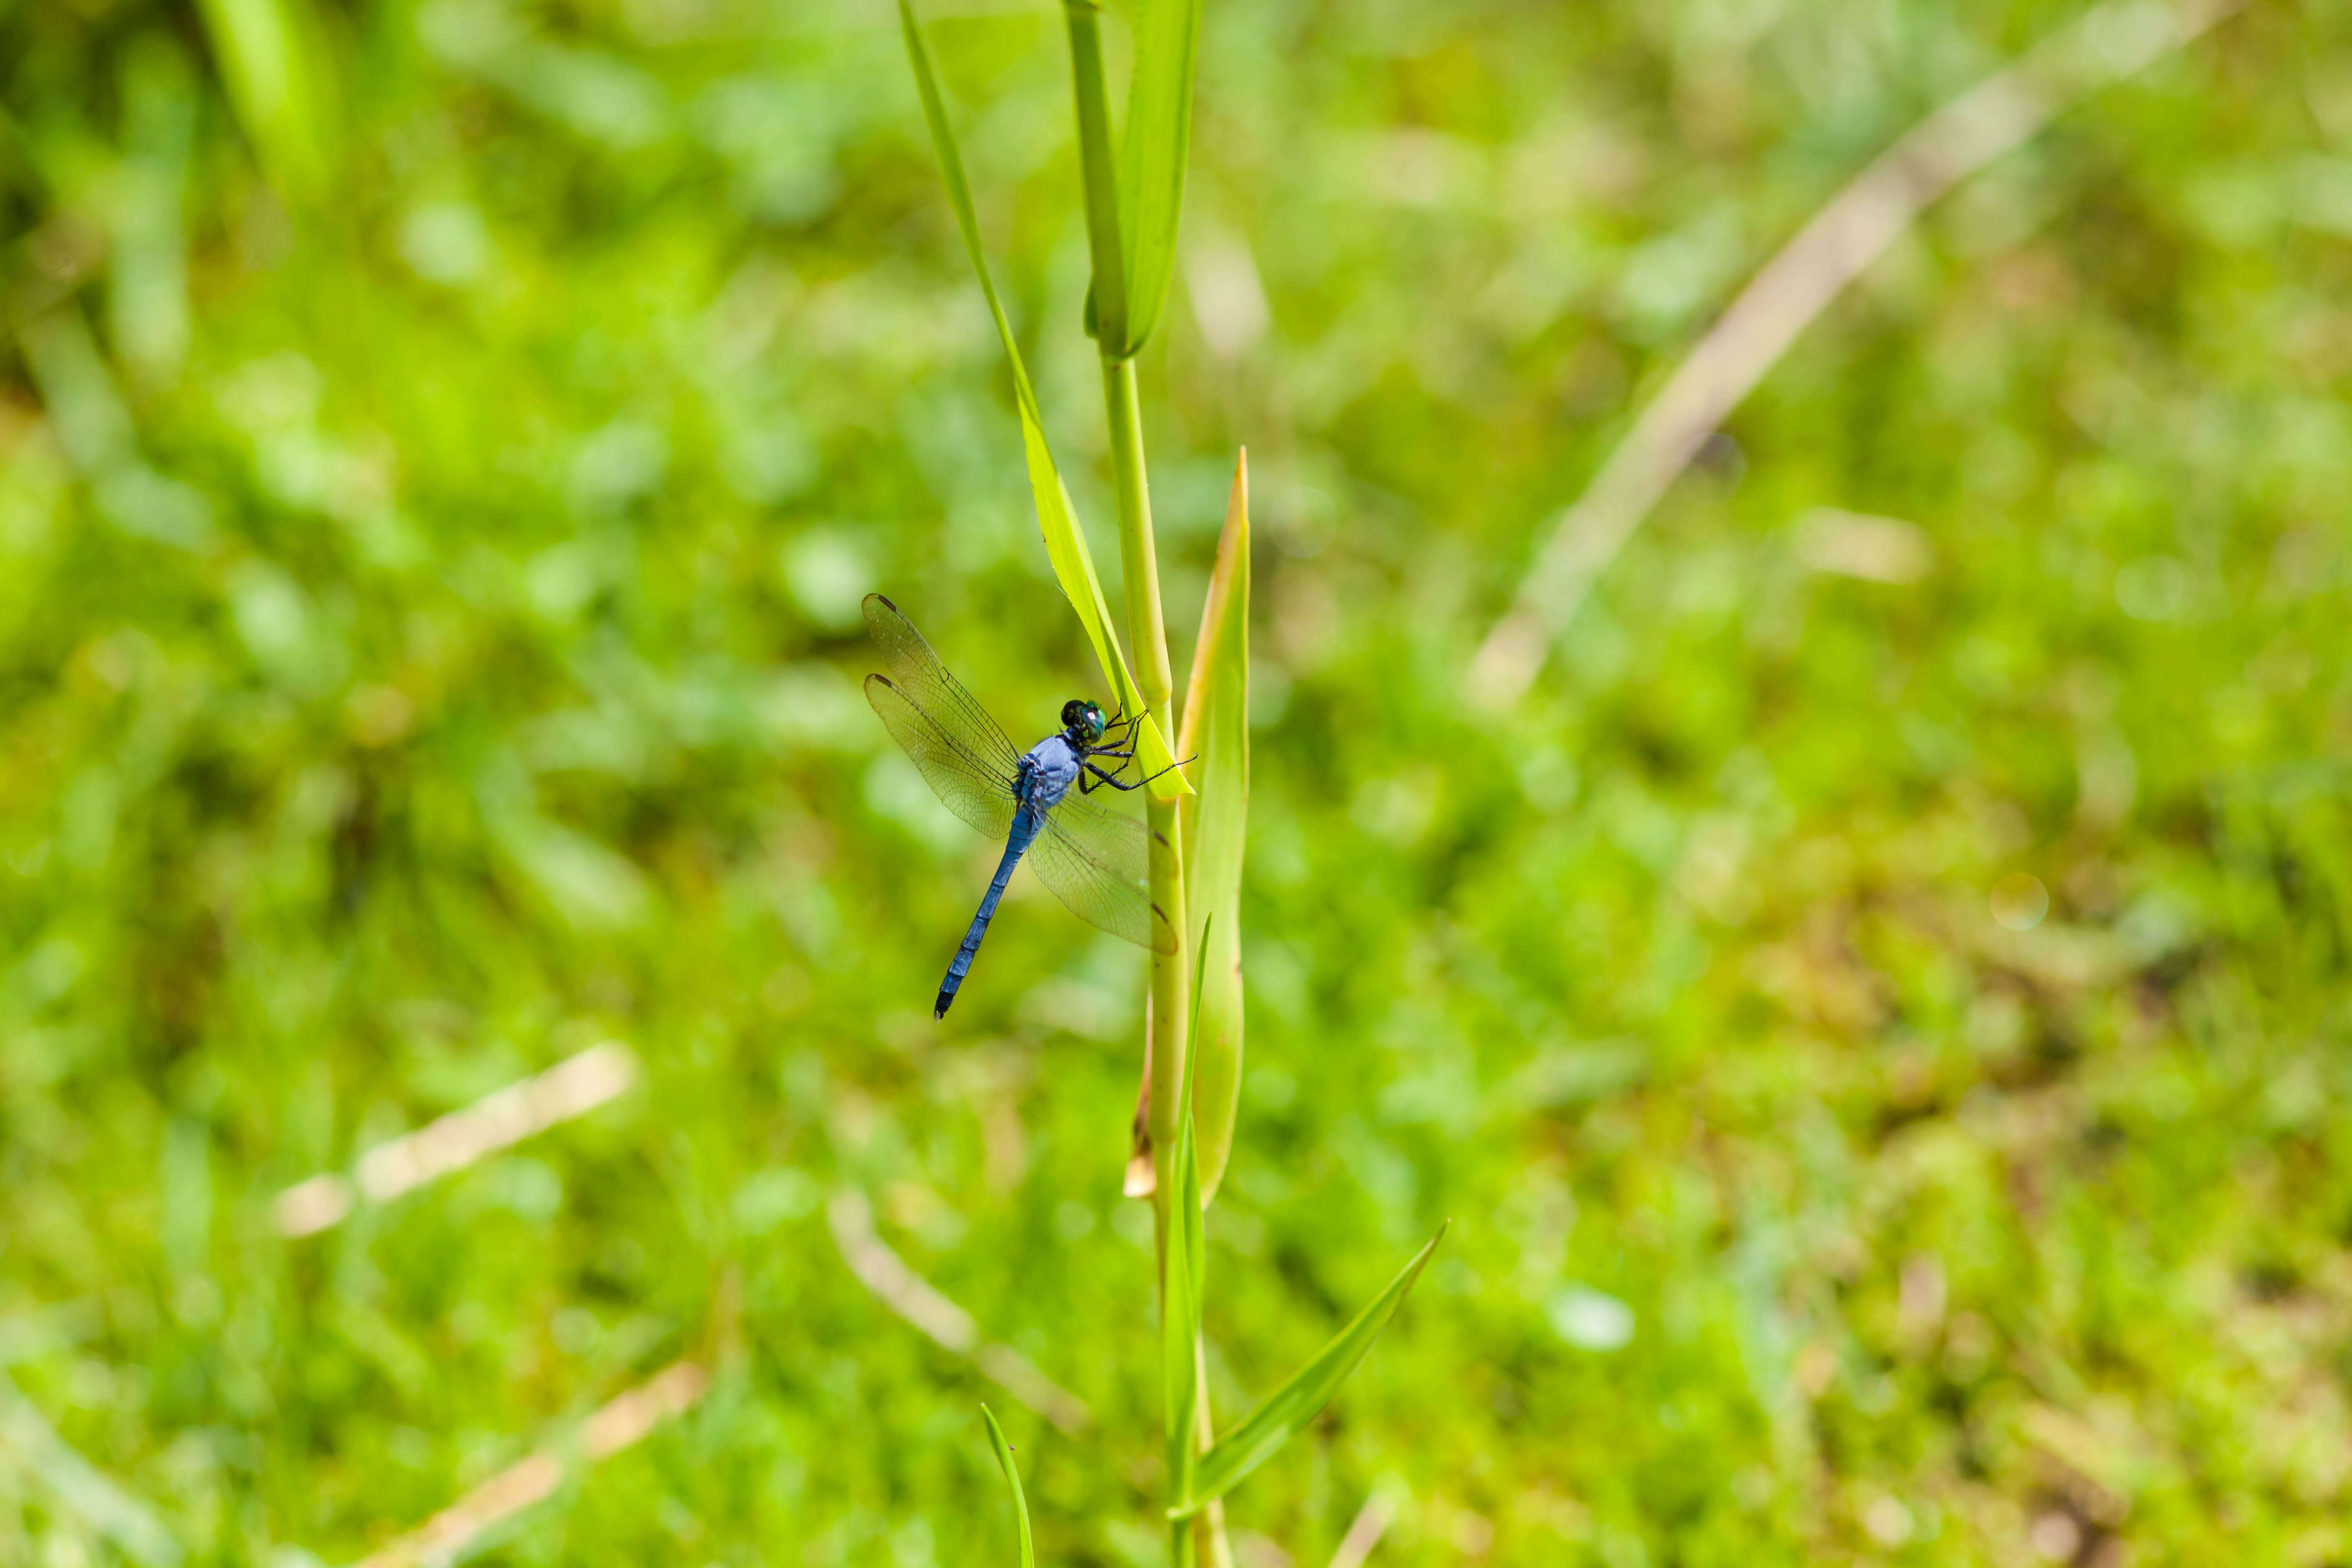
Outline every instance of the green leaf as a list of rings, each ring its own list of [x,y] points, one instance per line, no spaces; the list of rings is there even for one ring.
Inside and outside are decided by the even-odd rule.
[[[1196,1053],[1188,1053],[1179,1100],[1181,1110],[1171,1177],[1171,1201],[1162,1295],[1163,1380],[1166,1449],[1171,1495],[1181,1500],[1191,1496],[1197,1434],[1198,1348],[1204,1268],[1204,1227],[1196,1154],[1194,1120],[1190,1110]],[[1200,1010],[1202,971],[1196,967],[1193,1011],[1196,1025]],[[1204,931],[1202,959],[1207,956]]]
[[[338,94],[323,38],[310,0],[200,0],[198,8],[238,120],[273,182],[286,196],[308,198],[320,194],[331,178]]]
[[[1119,209],[1125,254],[1125,354],[1133,355],[1150,340],[1165,302],[1172,272],[1186,168],[1201,18],[1201,0],[1142,0],[1136,27],[1136,52],[1128,103],[1119,183]]]
[[[1010,1446],[993,1415],[983,1405],[982,1411],[991,1443],[1011,1494],[1017,1531],[1021,1568],[1034,1568],[1033,1537],[1023,1489]]]
[[[107,1538],[127,1559],[146,1568],[179,1568],[187,1552],[163,1521],[65,1441],[34,1404],[0,1372],[0,1453],[7,1453],[12,1470],[20,1470],[46,1488],[52,1519],[59,1510],[78,1519],[92,1533]]]
[[[1205,1453],[1194,1465],[1190,1495],[1169,1513],[1171,1519],[1189,1517],[1224,1494],[1274,1454],[1292,1436],[1316,1415],[1359,1365],[1418,1277],[1445,1233],[1444,1225],[1379,1296],[1313,1360]]]
[[[1147,774],[1172,766],[1173,758],[1124,659],[1087,545],[1047,445],[1035,397],[1013,334],[992,282],[982,247],[971,194],[934,69],[909,0],[898,0],[902,27],[927,121],[960,232],[999,334],[1013,374],[1028,475],[1044,540],[1056,578],[1078,616],[1122,710],[1140,717],[1137,761]],[[1180,771],[1167,774],[1188,795],[1192,789]]]
[[[1250,537],[1245,452],[1239,457],[1195,651],[1180,731],[1181,748],[1195,763],[1200,792],[1179,805],[1186,876],[1186,908],[1210,917],[1202,937],[1203,982],[1190,1047],[1199,1082],[1191,1108],[1198,1121],[1198,1160],[1203,1194],[1214,1196],[1230,1152],[1237,1112],[1243,1048],[1243,990],[1239,913],[1248,796],[1247,665]]]
[[[1099,6],[1096,0],[1066,0],[1065,5],[1071,52],[1083,189],[1094,274],[1087,296],[1083,318],[1088,333],[1109,357],[1118,358],[1129,332],[1120,223],[1121,205],[1120,174],[1114,165],[1099,34]]]

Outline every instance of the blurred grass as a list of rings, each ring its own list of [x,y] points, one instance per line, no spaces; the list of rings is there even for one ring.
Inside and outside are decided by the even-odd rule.
[[[2262,6],[2090,105],[1940,207],[1796,347],[1598,587],[1528,705],[1491,728],[1460,711],[1459,673],[1549,518],[1744,273],[1906,124],[2074,14],[2057,5],[1328,5],[1210,7],[1177,295],[1145,365],[1171,624],[1196,624],[1234,446],[1256,468],[1247,1069],[1235,1157],[1210,1226],[1212,1392],[1234,1414],[1318,1347],[1445,1215],[1453,1238],[1338,1407],[1234,1497],[1234,1528],[1319,1563],[1375,1485],[1408,1497],[1380,1562],[2327,1562],[2343,1558],[2352,1209],[2344,984],[2352,922],[2343,504],[2352,462],[2352,20],[2335,6]],[[517,1523],[492,1560],[942,1563],[1014,1550],[974,1406],[986,1385],[866,1298],[825,1238],[824,1188],[858,1182],[908,1261],[1097,1413],[1088,1442],[1011,1423],[1048,1559],[1146,1561],[1155,1458],[1148,1213],[1120,1200],[1141,960],[1016,889],[951,1031],[923,1012],[991,854],[940,815],[856,699],[858,595],[886,587],[1008,720],[1095,685],[1035,542],[996,346],[957,253],[887,7],[699,0],[319,7],[342,122],[324,200],[290,207],[263,174],[194,18],[140,0],[0,9],[11,357],[0,406],[0,1370],[56,1436],[209,1563],[351,1560],[685,1350],[718,1359],[706,1403]],[[992,254],[1097,552],[1111,549],[1063,60],[1049,6],[933,18]],[[593,1118],[305,1243],[270,1234],[276,1190],[610,1034],[638,1051],[646,1086]],[[108,1560],[107,1528],[18,1445],[0,1448],[0,1563]],[[1819,508],[1895,518],[1915,583],[1842,576]],[[2028,931],[1995,921],[1992,889],[2025,875],[2049,903]]]

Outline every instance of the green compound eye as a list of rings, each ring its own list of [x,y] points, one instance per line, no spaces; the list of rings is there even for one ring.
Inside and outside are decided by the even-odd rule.
[[[1062,724],[1066,731],[1073,732],[1090,745],[1101,740],[1105,728],[1104,716],[1098,705],[1091,700],[1073,699],[1065,703],[1061,712]]]

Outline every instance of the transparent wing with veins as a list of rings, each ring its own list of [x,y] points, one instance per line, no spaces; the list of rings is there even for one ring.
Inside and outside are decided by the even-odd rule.
[[[1015,763],[1006,763],[1000,770],[983,762],[984,749],[971,736],[954,733],[929,710],[916,705],[905,689],[884,675],[868,675],[864,688],[870,705],[940,799],[957,816],[983,834],[1001,842],[1009,835],[1016,803],[1013,791]]]
[[[876,594],[864,602],[865,621],[889,667],[889,675],[869,675],[864,686],[869,702],[941,802],[961,819],[994,840],[1008,837],[1017,803],[1014,792],[1021,754],[979,701],[952,676],[912,624],[887,599]],[[1073,913],[1103,931],[1159,952],[1174,952],[1176,936],[1147,892],[1149,830],[1141,821],[1117,813],[1074,790],[1047,812],[1043,828],[1025,857],[1040,879]]]
[[[1027,855],[1039,878],[1070,910],[1097,928],[1165,954],[1176,951],[1175,932],[1148,894],[1148,854],[1151,835],[1143,821],[1116,813],[1074,789],[1046,815],[1045,826]]]

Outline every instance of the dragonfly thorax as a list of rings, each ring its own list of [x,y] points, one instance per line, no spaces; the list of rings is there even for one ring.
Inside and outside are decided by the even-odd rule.
[[[1079,777],[1086,750],[1061,732],[1045,737],[1022,758],[1013,784],[1014,796],[1023,805],[1042,814],[1058,805]]]
[[[1098,704],[1089,700],[1074,699],[1062,705],[1061,719],[1066,736],[1078,746],[1092,747],[1101,742],[1106,728],[1105,716]]]

